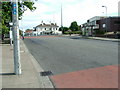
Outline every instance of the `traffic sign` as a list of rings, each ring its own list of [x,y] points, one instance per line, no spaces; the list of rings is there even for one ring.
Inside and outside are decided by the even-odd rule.
[[[17,14],[16,5],[17,4],[13,3],[13,14],[16,15]]]

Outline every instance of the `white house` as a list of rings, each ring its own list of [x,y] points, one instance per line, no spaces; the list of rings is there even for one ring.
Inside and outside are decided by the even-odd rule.
[[[63,33],[60,31],[59,30],[59,26],[57,26],[56,22],[55,24],[53,23],[48,24],[42,23],[34,28],[37,30],[33,32],[38,35],[49,34],[54,34],[52,35],[58,34],[56,35],[61,34]]]

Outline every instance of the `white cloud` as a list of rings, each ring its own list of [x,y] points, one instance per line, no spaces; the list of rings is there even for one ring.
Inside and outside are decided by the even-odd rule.
[[[62,2],[63,12],[63,24],[64,26],[68,26],[69,27],[72,21],[77,21],[79,25],[83,23],[87,21],[86,20],[92,17],[97,16],[105,15],[105,10],[106,9],[101,6],[103,5],[107,6],[107,10],[108,16],[112,15],[116,13],[118,13],[118,4],[119,0],[37,0],[39,1],[35,2],[35,6],[38,8],[33,12],[32,12],[28,10],[24,13],[23,20],[21,21],[25,24],[23,24],[19,27],[25,28],[25,29],[34,27],[41,23],[42,20],[47,22],[48,21],[55,21],[60,27],[61,19],[61,4]],[[102,13],[103,11],[104,13]]]

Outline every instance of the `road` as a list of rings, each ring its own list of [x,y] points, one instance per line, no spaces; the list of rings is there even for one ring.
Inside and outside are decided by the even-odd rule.
[[[57,75],[66,73],[71,72],[73,72],[81,70],[88,70],[86,69],[101,67],[111,65],[117,65],[118,63],[118,43],[116,42],[104,41],[88,39],[84,39],[75,37],[41,37],[39,38],[26,38],[24,41],[26,45],[31,53],[35,58],[41,66],[45,71],[52,71],[53,75]]]

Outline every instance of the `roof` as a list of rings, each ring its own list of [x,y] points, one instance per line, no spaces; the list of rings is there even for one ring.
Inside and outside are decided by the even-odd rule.
[[[30,33],[28,32],[33,32],[33,30],[26,30],[25,32]]]
[[[42,23],[44,24],[41,24],[35,27],[58,27],[57,24],[51,23],[52,24],[48,24]]]
[[[107,17],[101,16],[95,16],[87,20],[91,21],[89,22],[99,20],[106,18]]]

